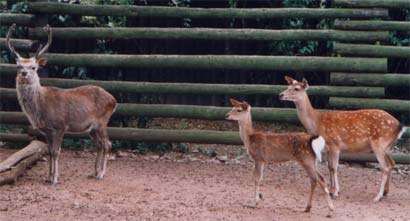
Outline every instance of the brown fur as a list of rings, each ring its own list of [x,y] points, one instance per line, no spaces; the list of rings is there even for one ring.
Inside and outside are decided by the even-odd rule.
[[[329,158],[329,169],[331,177],[331,186],[330,190],[333,196],[337,196],[339,191],[337,175],[337,170],[339,155],[341,151],[357,153],[358,152],[374,152],[381,166],[383,172],[382,183],[380,190],[374,201],[379,201],[382,196],[383,190],[387,193],[390,179],[394,162],[390,157],[386,157],[389,150],[396,141],[401,129],[400,122],[384,110],[372,109],[367,109],[351,111],[336,111],[320,112],[315,110],[312,106],[306,92],[308,88],[308,82],[304,79],[301,83],[289,77],[285,77],[289,85],[288,89],[281,93],[281,99],[293,101],[296,106],[298,115],[301,122],[310,134],[323,136],[326,142]]]
[[[111,144],[108,138],[107,129],[108,122],[116,107],[116,101],[114,97],[102,88],[94,86],[83,86],[71,89],[63,89],[52,87],[42,87],[37,73],[39,66],[44,66],[47,62],[47,58],[41,58],[41,55],[47,50],[51,43],[52,36],[50,27],[46,26],[45,30],[47,31],[49,39],[44,48],[39,47],[34,57],[26,59],[21,57],[10,44],[10,36],[16,25],[12,25],[9,29],[7,36],[7,44],[12,53],[16,55],[17,71],[16,86],[18,98],[21,108],[28,118],[32,126],[40,131],[45,137],[48,144],[50,160],[50,166],[48,182],[52,184],[56,184],[58,180],[58,160],[64,133],[88,133],[97,145],[97,159],[95,165],[95,172],[94,176],[98,179],[102,179],[105,174],[108,155],[111,148]]]
[[[255,200],[254,207],[262,199],[262,195],[259,191],[259,186],[263,176],[263,169],[266,164],[270,163],[290,161],[291,160],[298,162],[306,171],[311,181],[311,188],[308,202],[305,211],[309,212],[311,208],[313,199],[313,195],[317,182],[325,193],[328,205],[332,212],[334,209],[326,185],[326,181],[317,169],[317,161],[316,156],[312,148],[312,140],[318,137],[316,136],[312,136],[306,133],[267,133],[253,130],[250,108],[252,108],[245,102],[242,103],[232,99],[231,102],[234,107],[226,116],[227,119],[233,120],[237,120],[239,124],[240,134],[248,153],[255,164],[253,172],[253,177],[255,185]]]

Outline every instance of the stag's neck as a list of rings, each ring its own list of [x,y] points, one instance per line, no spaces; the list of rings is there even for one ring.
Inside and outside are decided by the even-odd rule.
[[[296,107],[298,116],[302,124],[305,128],[309,134],[318,135],[319,131],[318,129],[319,127],[319,117],[320,113],[312,107],[309,97],[308,97],[306,93],[303,98],[295,102]]]
[[[254,133],[254,129],[253,127],[251,114],[249,113],[245,119],[238,121],[239,127],[240,136],[246,148],[250,147],[249,146],[249,137]]]
[[[21,83],[20,79],[17,79],[16,87],[17,91],[17,94],[19,102],[23,111],[29,119],[30,122],[34,128],[37,128],[40,120],[40,111],[39,113],[40,106],[39,108],[40,99],[43,89],[39,82],[37,81],[32,82],[28,83],[28,82]]]

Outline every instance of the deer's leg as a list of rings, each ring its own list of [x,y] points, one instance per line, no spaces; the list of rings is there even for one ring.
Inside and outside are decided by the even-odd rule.
[[[330,178],[330,194],[332,198],[334,198],[338,196],[339,192],[339,186],[337,170],[339,162],[339,155],[340,151],[335,149],[331,147],[329,148],[328,157],[328,163]]]
[[[254,184],[255,198],[254,202],[250,205],[248,206],[252,207],[256,207],[259,202],[263,199],[262,193],[260,193],[260,184],[263,178],[264,163],[255,161],[254,167],[253,170],[253,178]]]
[[[385,191],[386,185],[387,182],[392,169],[392,166],[389,161],[386,152],[384,152],[384,150],[380,148],[380,149],[375,146],[372,148],[380,165],[380,167],[382,174],[382,179],[379,191],[373,201],[376,202],[380,201],[381,197],[382,198]]]
[[[58,183],[59,170],[58,169],[58,161],[62,142],[64,133],[61,131],[56,131],[47,136],[47,142],[49,142],[48,148],[49,146],[50,164],[50,169],[49,178],[45,181],[53,185]]]
[[[386,162],[390,163],[389,164],[390,169],[388,175],[384,190],[383,195],[383,196],[387,196],[388,192],[389,192],[389,188],[391,180],[392,170],[394,167],[395,163],[391,156],[388,154],[386,154]]]
[[[97,147],[97,157],[95,166],[96,172],[95,170],[95,175],[96,179],[103,179],[104,176],[106,171],[106,166],[107,164],[109,151],[111,150],[111,143],[108,138],[108,135],[105,127],[99,127],[92,131],[91,135],[95,140]]]
[[[96,178],[99,173],[101,169],[100,166],[102,161],[103,143],[101,143],[101,139],[99,138],[99,134],[97,131],[97,129],[93,129],[90,133],[90,136],[94,142],[96,146],[97,153],[95,165],[95,170],[94,174],[90,175],[90,177]]]
[[[329,190],[327,188],[326,182],[323,176],[321,175],[316,166],[316,163],[314,158],[313,158],[309,160],[308,158],[304,160],[301,163],[304,168],[308,174],[310,178],[311,182],[311,188],[309,196],[307,205],[305,209],[305,212],[309,212],[312,206],[314,192],[317,184],[318,183],[323,191],[325,192],[326,198],[330,211],[334,211],[334,207],[331,199],[329,194]]]
[[[102,179],[104,176],[106,172],[107,163],[108,159],[108,156],[112,148],[112,145],[108,138],[107,132],[106,135],[104,139],[103,159],[102,162],[102,170],[100,175],[97,175],[97,179]]]

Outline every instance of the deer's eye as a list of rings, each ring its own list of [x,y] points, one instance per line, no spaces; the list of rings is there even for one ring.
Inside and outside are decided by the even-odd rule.
[[[237,112],[242,112],[242,110],[237,110]]]
[[[19,69],[21,69],[24,68],[20,65],[17,65],[18,70]]]
[[[32,70],[36,70],[35,69],[34,65],[33,67],[31,67]]]
[[[295,91],[299,91],[299,88],[294,88]]]

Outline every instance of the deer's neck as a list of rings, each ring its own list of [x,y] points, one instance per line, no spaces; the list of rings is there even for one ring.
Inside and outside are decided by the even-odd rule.
[[[39,81],[28,82],[24,82],[18,81],[21,79],[17,79],[16,84],[17,94],[20,105],[23,111],[29,119],[30,122],[34,128],[37,128],[40,120],[40,115],[39,106],[40,98],[42,91],[42,87],[39,82]]]
[[[246,148],[250,147],[249,146],[249,136],[253,134],[254,133],[254,129],[253,127],[251,114],[249,113],[246,118],[239,121],[238,120],[240,136]]]
[[[310,135],[311,134],[318,135],[319,121],[319,115],[320,113],[312,107],[311,103],[306,93],[303,98],[295,102],[296,107],[298,116],[300,121]]]

